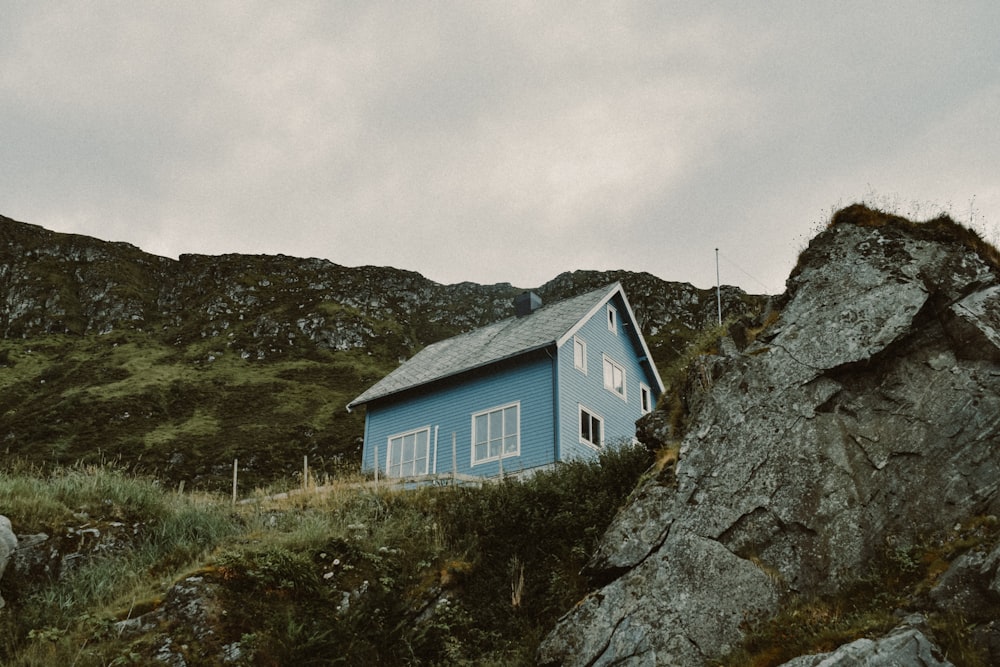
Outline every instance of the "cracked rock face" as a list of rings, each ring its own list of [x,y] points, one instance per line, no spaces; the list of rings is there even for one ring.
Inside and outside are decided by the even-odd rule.
[[[830,227],[810,244],[789,284],[781,320],[741,354],[717,361],[725,366],[698,407],[682,440],[675,480],[647,479],[609,529],[587,569],[606,584],[567,614],[542,644],[538,657],[540,664],[589,665],[700,665],[722,655],[742,640],[742,622],[775,613],[783,593],[828,593],[864,574],[870,561],[884,553],[888,545],[909,546],[970,516],[1000,511],[1000,289],[995,271],[974,252],[954,242],[932,240],[903,225],[865,227],[844,223]]]

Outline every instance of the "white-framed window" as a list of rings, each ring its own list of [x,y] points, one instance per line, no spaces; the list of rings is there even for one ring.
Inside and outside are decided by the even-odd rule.
[[[587,350],[586,341],[578,337],[574,337],[574,367],[586,374],[587,372]]]
[[[624,367],[610,358],[606,355],[603,356],[603,367],[604,387],[623,398],[627,400],[626,387],[626,373]]]
[[[603,419],[591,410],[581,405],[579,408],[580,424],[580,442],[596,448],[604,447],[604,432]]]
[[[616,334],[618,333],[618,316],[617,309],[609,303],[607,307],[608,330]]]
[[[387,477],[405,477],[428,474],[429,458],[430,426],[419,429],[389,436],[386,457],[386,465],[385,469]]]
[[[519,455],[520,443],[520,418],[519,414],[520,404],[517,402],[472,414],[472,465],[498,460],[502,457],[515,456]]]
[[[639,387],[640,389],[640,403],[641,413],[644,415],[649,413],[653,410],[652,401],[652,394],[651,389],[647,384],[640,383]]]

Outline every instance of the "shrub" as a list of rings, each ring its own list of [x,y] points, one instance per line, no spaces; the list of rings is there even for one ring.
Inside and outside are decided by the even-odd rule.
[[[496,635],[479,637],[486,652],[508,650],[521,639],[521,647],[533,651],[545,631],[555,624],[555,620],[590,590],[590,583],[580,573],[602,534],[652,460],[645,447],[628,445],[606,449],[597,461],[573,461],[524,481],[509,481],[477,489],[458,489],[435,509],[452,547],[473,557],[474,569],[465,581],[461,597],[476,627],[495,630]],[[512,583],[517,589],[517,604],[512,604]]]
[[[215,565],[219,574],[233,589],[252,594],[280,591],[290,591],[307,592],[315,589],[318,579],[309,559],[302,554],[289,551],[285,548],[274,546],[257,547],[259,548],[225,550],[214,559]]]

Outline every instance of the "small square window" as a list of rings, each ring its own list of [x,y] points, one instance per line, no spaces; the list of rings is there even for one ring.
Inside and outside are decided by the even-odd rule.
[[[618,318],[617,311],[614,306],[610,305],[607,306],[608,320],[608,330],[616,334],[617,334],[618,330]]]

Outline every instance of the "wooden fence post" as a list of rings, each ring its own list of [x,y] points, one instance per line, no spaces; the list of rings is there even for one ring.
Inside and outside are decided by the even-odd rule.
[[[456,485],[457,475],[457,436],[455,432],[453,432],[452,437],[452,486]]]
[[[232,503],[234,506],[237,502],[237,490],[238,468],[238,458],[234,458],[233,467],[232,497]]]
[[[376,444],[374,447],[374,481],[377,488],[379,480],[379,449]]]

